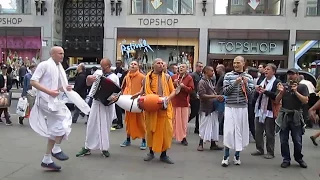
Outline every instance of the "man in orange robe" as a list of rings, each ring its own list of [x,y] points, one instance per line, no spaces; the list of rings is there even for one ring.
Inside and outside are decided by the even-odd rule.
[[[143,90],[132,97],[134,98],[141,94],[146,94],[144,95],[152,94],[156,94],[163,97],[167,97],[168,102],[168,106],[166,110],[159,110],[155,112],[145,112],[145,117],[147,136],[147,144],[150,150],[150,151],[144,159],[144,161],[151,161],[154,157],[154,153],[161,153],[160,160],[164,162],[169,164],[173,164],[172,160],[167,156],[166,151],[171,147],[173,132],[172,124],[173,110],[170,101],[175,95],[175,91],[172,80],[169,75],[163,72],[163,59],[158,58],[153,61],[153,70],[148,73],[145,78],[143,82]]]
[[[126,110],[125,117],[127,139],[119,146],[123,147],[130,146],[131,143],[130,136],[133,140],[137,138],[143,139],[140,147],[141,150],[145,150],[146,148],[145,134],[146,134],[145,126],[144,115],[143,113],[134,113],[127,111]],[[142,85],[142,81],[143,81],[145,77],[139,70],[139,66],[137,61],[132,61],[130,64],[129,72],[125,77],[122,86],[124,96],[125,95],[133,95],[141,91]]]

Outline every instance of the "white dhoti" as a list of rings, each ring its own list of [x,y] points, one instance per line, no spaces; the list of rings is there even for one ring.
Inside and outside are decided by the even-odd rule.
[[[248,112],[247,107],[240,108],[232,107],[227,107],[226,105],[225,109],[224,128],[224,146],[225,146],[236,151],[242,151],[249,143],[249,129],[248,116]]]
[[[53,140],[58,136],[64,136],[64,139],[67,139],[71,131],[72,117],[71,113],[67,107],[66,105],[60,105],[59,109],[52,111],[48,106],[48,102],[47,102],[41,98],[37,98],[37,99],[30,113],[29,121],[31,128],[41,136],[49,138]]]
[[[204,142],[213,140],[214,141],[219,141],[219,127],[218,112],[216,111],[213,112],[208,115],[206,117],[204,112],[201,112],[200,114],[199,131],[199,135],[201,139],[203,139]]]
[[[108,150],[110,146],[109,141],[109,137],[110,131],[112,124],[113,118],[116,112],[115,111],[115,104],[113,104],[109,106],[105,106],[101,103],[99,101],[93,100],[92,106],[91,107],[91,111],[88,118],[86,135],[85,146],[86,149],[95,150],[99,149],[100,150]]]

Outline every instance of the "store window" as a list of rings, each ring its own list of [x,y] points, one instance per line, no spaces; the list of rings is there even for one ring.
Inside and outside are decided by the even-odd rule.
[[[194,62],[195,46],[187,45],[155,45],[149,44],[146,39],[141,39],[137,42],[132,42],[124,41],[119,43],[119,48],[121,56],[121,59],[124,63],[125,67],[128,67],[129,63],[133,60],[139,61],[138,62],[141,66],[142,70],[147,71],[151,70],[152,66],[152,61],[157,58],[161,58],[168,64],[175,64],[186,63],[192,69]]]
[[[17,63],[20,64],[25,63],[23,64],[29,65],[32,63],[39,63],[41,58],[40,52],[42,43],[41,40],[41,28],[0,28],[0,51],[2,54],[1,63],[5,62],[8,64],[13,64]]]
[[[320,14],[320,1],[318,0],[307,0],[306,5],[306,16],[319,16]]]
[[[284,1],[285,0],[215,0],[215,14],[234,15],[283,15]]]
[[[194,0],[131,0],[131,13],[134,14],[193,14],[194,12]]]
[[[315,41],[315,42],[313,46],[309,48],[309,50],[304,53],[298,60],[298,66],[302,69],[309,72],[314,73],[312,74],[316,75],[312,65],[316,62],[317,66],[320,59],[320,41],[312,40]],[[303,48],[306,41],[297,41],[296,45],[297,51],[294,53],[298,55],[299,54],[299,50]],[[319,73],[316,74],[319,75]]]
[[[25,0],[0,0],[0,14],[30,14],[31,12],[31,2],[33,1]]]

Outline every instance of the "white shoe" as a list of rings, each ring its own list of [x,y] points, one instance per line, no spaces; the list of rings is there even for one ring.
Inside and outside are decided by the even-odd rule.
[[[221,162],[222,167],[228,167],[229,163],[229,157],[225,160],[223,156],[222,164]]]
[[[235,156],[233,160],[235,166],[236,165],[241,165],[240,156],[238,160],[237,160]]]

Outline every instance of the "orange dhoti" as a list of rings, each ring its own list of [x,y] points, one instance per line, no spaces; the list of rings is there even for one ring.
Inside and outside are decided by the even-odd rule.
[[[145,138],[146,131],[145,128],[144,114],[142,113],[134,113],[126,111],[125,118],[126,128],[126,132],[133,140],[137,138],[141,138],[139,139]]]
[[[152,147],[152,151],[159,153],[165,151],[171,147],[173,130],[172,127],[172,120],[168,118],[167,111],[165,110],[160,110],[155,113],[153,112],[145,112],[145,119],[147,135],[147,143],[148,147]]]
[[[174,116],[173,117],[173,137],[175,137],[177,141],[182,141],[184,137],[185,139],[187,135],[187,130],[189,115],[189,107],[173,107]]]

